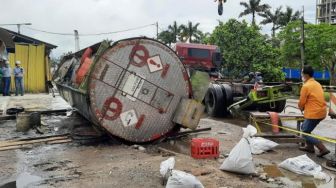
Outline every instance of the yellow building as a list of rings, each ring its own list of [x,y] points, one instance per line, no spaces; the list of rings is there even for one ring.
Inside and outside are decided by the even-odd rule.
[[[48,91],[46,85],[46,81],[51,80],[49,55],[51,50],[57,46],[41,41],[32,38],[12,31],[6,30],[11,36],[15,45],[11,48],[7,48],[8,52],[8,57],[10,64],[11,68],[14,69],[16,61],[20,61],[22,66],[24,70],[24,84],[25,92],[30,93],[39,93]],[[12,94],[15,90],[14,78],[12,78],[11,85],[11,90]]]

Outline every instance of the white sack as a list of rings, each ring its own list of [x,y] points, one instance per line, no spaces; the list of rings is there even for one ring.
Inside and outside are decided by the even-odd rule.
[[[231,151],[228,157],[224,161],[220,168],[222,170],[239,173],[244,174],[250,174],[255,173],[255,167],[254,165],[250,146],[248,141],[247,138],[242,138],[239,142]]]
[[[315,178],[322,179],[326,179],[326,177],[329,177],[324,173],[322,171],[322,167],[309,158],[306,154],[296,157],[287,159],[278,165],[280,167],[293,172],[299,174],[310,176],[314,176]]]
[[[170,171],[174,168],[175,164],[175,158],[173,157],[171,157],[166,160],[162,162],[161,161],[160,168],[160,174],[164,177],[168,174],[166,173]]]
[[[252,154],[261,154],[265,152],[266,151],[272,150],[275,147],[280,145],[270,140],[260,137],[253,137],[249,139]]]
[[[243,130],[243,138],[248,138],[253,136],[257,134],[257,130],[254,126],[250,125],[249,124],[246,128],[242,128]]]
[[[166,185],[166,188],[204,188],[204,187],[200,181],[194,176],[185,172],[177,170],[173,170],[172,173],[172,174],[169,178]]]

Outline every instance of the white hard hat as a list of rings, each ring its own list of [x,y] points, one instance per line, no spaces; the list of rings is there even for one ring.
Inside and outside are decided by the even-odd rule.
[[[9,61],[5,61],[5,64],[10,64]]]
[[[20,65],[22,63],[20,61],[16,61],[15,63],[16,65]]]

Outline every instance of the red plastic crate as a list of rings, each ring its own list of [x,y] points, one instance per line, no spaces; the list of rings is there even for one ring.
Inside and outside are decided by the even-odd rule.
[[[197,159],[214,158],[218,158],[219,156],[219,141],[211,138],[193,138],[191,144],[191,155],[192,157]]]

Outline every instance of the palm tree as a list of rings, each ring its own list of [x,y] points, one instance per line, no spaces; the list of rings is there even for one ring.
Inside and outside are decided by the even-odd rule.
[[[200,23],[196,23],[194,26],[193,24],[190,20],[187,25],[181,25],[181,33],[180,40],[183,41],[187,41],[189,38],[189,40],[192,44],[194,38],[195,40],[195,42],[199,42],[201,37],[202,33],[199,29],[198,31],[198,25],[199,27]]]
[[[273,14],[270,10],[267,10],[266,12],[258,14],[263,17],[264,17],[264,20],[261,21],[261,24],[265,25],[271,23],[272,25],[272,36],[274,39],[275,35],[275,31],[279,29],[281,25],[280,22],[283,14],[281,10],[282,8],[282,6],[281,6],[277,8]]]
[[[283,26],[289,25],[287,24],[290,22],[295,21],[300,19],[301,13],[300,11],[296,11],[294,12],[292,8],[288,6],[286,7],[286,11],[284,12],[283,13],[281,17],[282,17],[280,21],[280,25]]]
[[[252,14],[252,25],[256,25],[255,21],[255,17],[257,13],[261,13],[266,11],[271,7],[267,4],[260,4],[260,1],[262,0],[249,0],[249,3],[245,2],[240,2],[240,6],[241,5],[245,7],[245,9],[244,11],[240,13],[239,17],[241,17],[247,15]]]
[[[174,21],[173,25],[169,25],[168,27],[168,31],[172,33],[174,37],[174,38],[173,42],[176,43],[176,42],[181,30],[181,27],[177,25],[177,23],[178,22]]]

